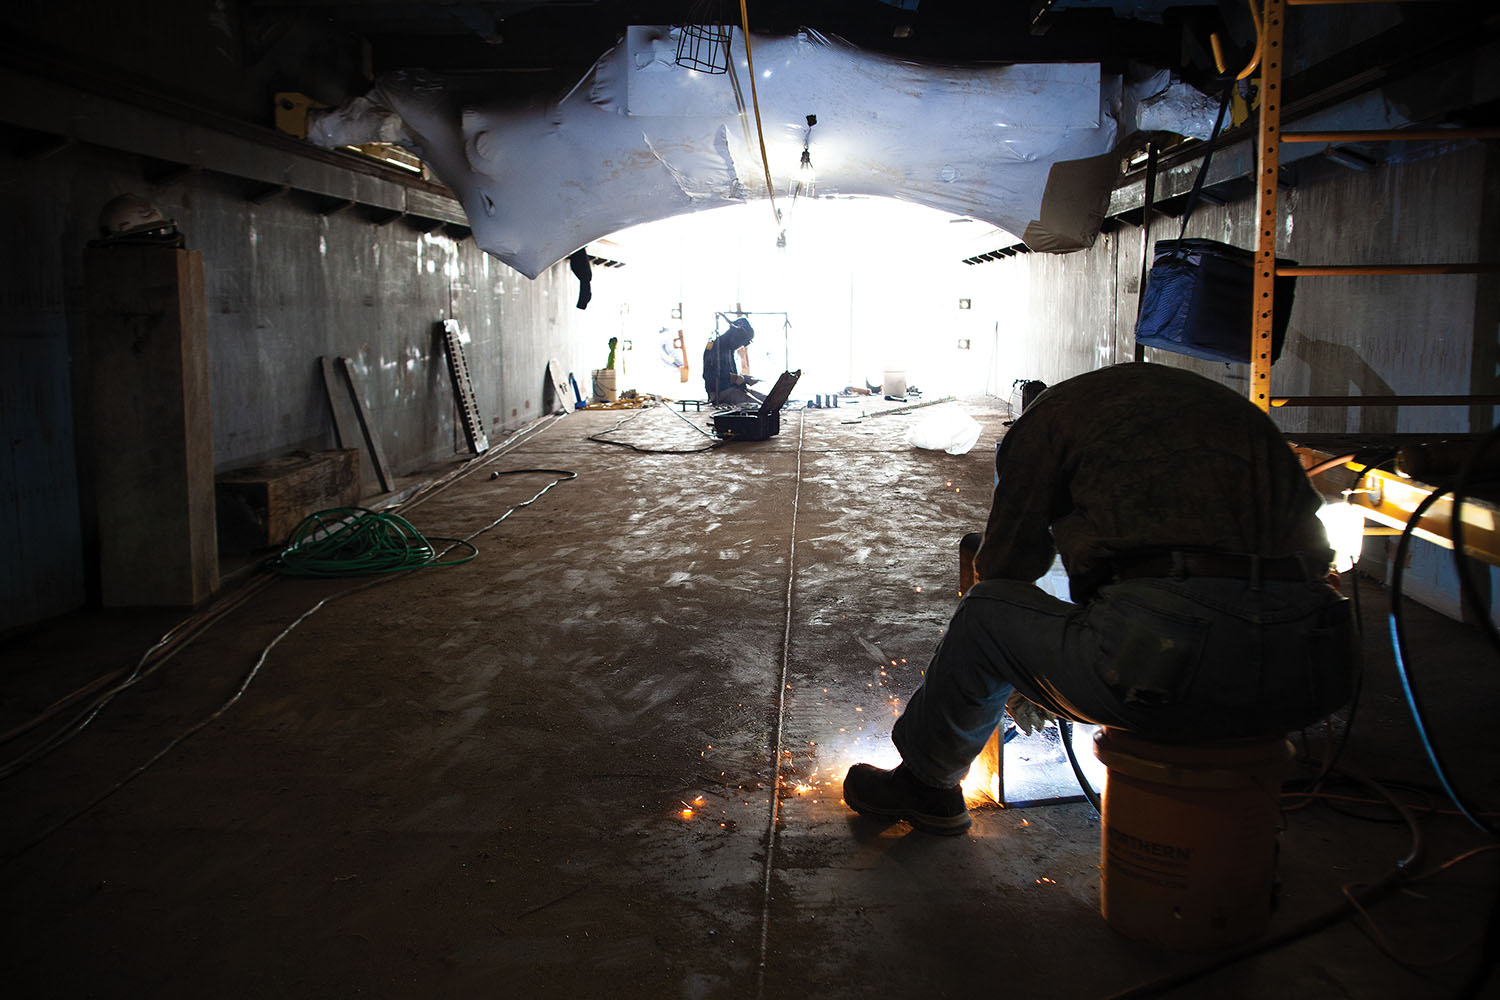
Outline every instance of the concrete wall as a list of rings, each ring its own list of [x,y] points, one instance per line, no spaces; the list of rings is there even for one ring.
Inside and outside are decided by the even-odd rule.
[[[215,173],[197,173],[153,191],[140,158],[80,144],[43,157],[0,154],[8,185],[0,225],[11,237],[0,248],[0,413],[7,443],[0,464],[0,631],[66,612],[83,604],[90,587],[93,520],[84,457],[89,447],[74,391],[87,373],[82,256],[104,202],[125,191],[146,195],[183,228],[189,248],[203,253],[212,372],[214,467],[221,472],[295,449],[334,447],[333,426],[317,360],[323,355],[347,356],[354,364],[387,460],[396,474],[410,473],[465,449],[437,328],[442,319],[456,318],[470,340],[466,348],[481,413],[492,439],[541,415],[544,365],[554,357],[567,369],[581,365],[570,338],[578,284],[562,264],[531,282],[462,240],[418,231],[401,222],[377,226],[356,207],[324,216],[308,198],[291,192],[260,203],[247,199],[243,183]],[[373,474],[366,468],[367,493],[375,492]]]
[[[1271,371],[1273,395],[1467,394],[1500,392],[1500,282],[1495,275],[1299,278],[1284,354]],[[1482,144],[1412,145],[1386,164],[1360,172],[1330,162],[1299,164],[1295,185],[1281,190],[1279,254],[1304,264],[1470,262],[1500,259],[1500,151]],[[1141,229],[1126,227],[1101,237],[1089,251],[1062,256],[1022,255],[985,265],[996,288],[1031,282],[1031,305],[1024,324],[1001,312],[996,317],[1027,329],[1027,336],[1005,341],[998,355],[998,382],[1007,385],[1015,378],[1040,378],[1049,384],[1112,362],[1132,360],[1141,255]],[[1496,424],[1494,407],[1458,407],[1274,409],[1272,418],[1288,432],[1486,432]],[[1462,617],[1451,553],[1418,541],[1404,580],[1406,592],[1452,617]],[[1249,200],[1202,207],[1191,218],[1186,235],[1218,239],[1243,247],[1254,247],[1254,202]],[[1243,392],[1248,388],[1248,366],[1211,363],[1152,349],[1147,360],[1194,370]],[[1387,577],[1395,545],[1368,538],[1362,568]],[[1152,238],[1176,238],[1180,220],[1157,218]]]

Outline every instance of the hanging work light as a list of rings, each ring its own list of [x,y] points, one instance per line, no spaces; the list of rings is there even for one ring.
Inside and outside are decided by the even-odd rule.
[[[720,0],[699,0],[690,13],[690,22],[679,26],[676,64],[685,68],[713,75],[727,73],[730,63],[730,44],[732,29],[735,19],[729,11],[730,5]]]
[[[812,197],[816,174],[810,155],[810,138],[812,129],[817,123],[816,115],[810,114],[805,117],[807,123],[804,135],[804,144],[800,157],[797,181],[801,194],[808,197]]]

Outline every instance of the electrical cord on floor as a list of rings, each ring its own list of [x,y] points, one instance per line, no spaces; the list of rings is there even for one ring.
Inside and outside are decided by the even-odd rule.
[[[637,452],[651,454],[691,454],[710,451],[722,446],[725,442],[716,438],[683,415],[679,415],[668,405],[666,409],[675,416],[679,416],[692,428],[710,438],[712,442],[705,447],[686,449],[668,449],[646,448],[628,442],[609,440],[601,435],[611,434],[649,411],[646,408],[620,420],[612,427],[588,436],[588,440],[630,449]]]
[[[214,722],[232,707],[246,692],[266,661],[272,649],[308,618],[330,603],[416,572],[419,567],[401,573],[381,574],[320,600],[291,623],[265,647],[232,695],[212,713],[171,740],[147,760],[78,809],[57,821],[19,848],[6,854],[0,863],[8,863],[22,856],[68,825],[95,808],[148,770],[184,741]],[[498,518],[462,539],[454,539],[448,548],[436,554],[438,561],[455,547],[469,544],[473,539],[497,526],[522,507],[529,506],[561,482],[577,478],[577,473],[567,470],[533,469],[517,469],[493,472],[490,479],[509,474],[542,473],[559,476],[526,501],[514,505]],[[68,732],[66,738],[71,738],[104,706],[101,702],[80,725]],[[156,649],[183,629],[181,625],[151,649]],[[241,596],[231,606],[236,606],[246,598]],[[195,634],[207,626],[205,621],[201,627],[195,627]],[[268,582],[276,577],[267,574],[263,579]],[[0,777],[8,777],[11,772],[9,768]],[[122,691],[129,683],[118,686]]]
[[[273,648],[298,625],[330,601],[345,595],[340,594],[322,600],[300,616],[267,645],[231,697],[211,713],[170,741],[148,759],[80,808],[57,821],[17,849],[4,856],[4,863],[14,861],[45,841],[57,832],[92,810],[152,767],[180,744],[218,719],[241,698],[256,676]],[[356,590],[371,585],[367,583]]]
[[[232,594],[224,595],[199,612],[179,622],[155,642],[129,667],[121,667],[67,694],[27,722],[0,734],[0,745],[13,741],[106,685],[111,685],[76,716],[21,756],[0,767],[0,780],[4,780],[74,738],[121,692],[147,678],[211,625],[277,579],[262,564],[263,573]],[[414,507],[464,477],[505,454],[504,448],[565,417],[565,412],[549,421],[538,420],[453,471],[425,485],[401,505],[403,511]]]
[[[1341,887],[1341,891],[1354,911],[1359,926],[1381,952],[1401,966],[1415,971],[1452,963],[1486,940],[1483,933],[1474,935],[1471,939],[1442,955],[1419,958],[1400,953],[1359,898],[1358,891],[1365,887],[1360,883],[1349,883]],[[1386,823],[1400,823],[1404,821],[1401,815],[1393,814],[1388,818],[1378,815],[1356,813],[1340,807],[1339,803],[1347,802],[1361,805],[1391,807],[1388,801],[1322,792],[1310,793],[1284,793],[1283,797],[1305,798],[1307,802],[1324,804],[1337,813],[1365,822]],[[1420,873],[1411,872],[1406,875],[1402,886],[1408,886],[1434,877],[1480,855],[1500,851],[1500,844],[1490,844],[1466,850]],[[1427,815],[1461,816],[1456,810],[1439,810],[1428,804],[1416,806],[1406,802],[1407,810],[1418,810]],[[1380,781],[1380,785],[1389,786],[1390,782]]]
[[[106,685],[111,685],[77,715],[19,757],[0,766],[0,780],[6,779],[55,750],[81,732],[118,694],[150,676],[211,625],[278,578],[262,564],[262,574],[231,594],[221,597],[204,609],[178,623],[147,649],[132,667],[115,670],[86,684],[60,699],[31,720],[0,735],[0,744],[7,743],[40,726],[43,722]],[[504,441],[444,476],[425,485],[400,505],[401,509],[410,509],[473,472],[507,454],[505,448],[542,430],[566,416],[566,412],[549,420],[542,418],[517,431]]]
[[[109,673],[98,677],[59,699],[28,721],[0,735],[0,745],[6,744],[39,726],[74,703],[119,679],[128,672],[129,667],[121,667]]]
[[[529,499],[513,506],[502,515],[485,526],[457,541],[457,544],[467,544],[474,538],[494,528],[521,508],[531,505],[560,483],[579,478],[578,474],[570,470],[563,470],[540,468],[523,468],[521,469],[503,470],[492,472],[490,477],[492,481],[503,475],[538,474],[547,474],[559,477],[535,494]],[[445,555],[448,549],[438,555]]]
[[[1456,1000],[1480,997],[1500,960],[1500,894],[1488,913],[1485,929],[1449,952],[1435,957],[1416,958],[1399,952],[1355,893],[1360,885],[1352,883],[1341,888],[1360,921],[1360,927],[1380,951],[1401,966],[1417,972],[1456,961],[1476,946],[1480,946],[1480,960],[1462,988],[1455,995]],[[1404,821],[1398,814],[1389,818],[1345,809],[1341,803],[1369,806],[1390,804],[1377,799],[1363,798],[1322,791],[1284,793],[1283,798],[1302,798],[1305,802],[1283,810],[1289,812],[1313,803],[1319,803],[1342,815],[1366,822],[1397,823]],[[1500,844],[1490,844],[1467,850],[1419,874],[1409,874],[1404,884],[1408,885],[1434,877],[1482,854],[1500,851]],[[1379,784],[1388,788],[1403,788],[1426,796],[1430,794],[1443,795],[1443,789],[1378,778]],[[1458,810],[1438,809],[1430,800],[1419,805],[1407,804],[1407,809],[1431,816],[1463,816]]]
[[[392,508],[404,511],[409,510],[462,479],[508,454],[507,448],[544,430],[568,416],[571,411],[563,411],[548,417],[538,418],[529,425],[516,431],[504,441],[491,446],[482,454],[474,457],[448,473],[423,485],[399,504],[390,504]]]
[[[275,577],[265,576],[174,626],[143,653],[122,679],[110,685],[79,713],[18,757],[0,766],[0,780],[5,780],[59,748],[88,726],[117,695],[152,675],[212,624],[245,602]],[[55,712],[50,709],[37,718],[6,734],[6,741],[31,730]],[[60,700],[59,705],[70,704],[98,687],[96,681]]]

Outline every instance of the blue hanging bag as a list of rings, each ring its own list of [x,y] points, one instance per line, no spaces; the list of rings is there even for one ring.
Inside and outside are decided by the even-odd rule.
[[[1254,252],[1216,240],[1182,238],[1204,182],[1212,152],[1211,147],[1205,155],[1188,200],[1178,239],[1157,241],[1139,312],[1135,334],[1137,344],[1218,362],[1249,363],[1252,333]],[[1278,360],[1283,346],[1295,288],[1295,277],[1275,277],[1271,361]],[[1230,92],[1226,90],[1210,143],[1219,136]],[[1277,259],[1277,265],[1294,265],[1296,261]]]

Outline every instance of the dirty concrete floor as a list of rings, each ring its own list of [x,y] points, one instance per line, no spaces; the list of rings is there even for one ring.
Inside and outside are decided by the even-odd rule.
[[[840,802],[840,777],[854,760],[892,761],[887,732],[955,605],[958,536],[983,526],[1004,402],[963,400],[983,428],[979,446],[962,457],[908,447],[906,431],[939,407],[861,418],[859,409],[787,410],[778,438],[697,452],[710,442],[676,413],[585,411],[537,423],[401,513],[428,536],[474,539],[477,559],[370,583],[255,576],[224,595],[236,604],[107,706],[77,736],[0,783],[6,933],[0,975],[11,997],[619,996],[623,997],[1114,996],[1214,959],[1132,942],[1099,917],[1099,820],[1083,802],[978,810],[969,836],[942,839],[855,817]],[[1390,949],[1410,960],[1459,956],[1419,971],[1399,965],[1348,919],[1180,985],[1138,993],[1174,997],[1452,997],[1472,973],[1500,869],[1489,852],[1402,888],[1369,911]],[[1411,831],[1356,786],[1331,786],[1332,797],[1286,813],[1273,935],[1291,930],[1338,905],[1342,885],[1381,881],[1410,850]],[[1487,840],[1437,794],[1395,680],[1384,624],[1387,595],[1367,579],[1360,590],[1369,645],[1365,686],[1342,763],[1380,778],[1420,810],[1421,873]],[[8,733],[97,676],[134,665],[180,613],[85,612],[8,639],[0,649],[0,729]],[[1493,740],[1497,657],[1477,630],[1411,607],[1412,656],[1454,775],[1477,802],[1500,808]],[[2,746],[7,766],[77,714],[73,706]],[[1315,756],[1326,739],[1321,729],[1293,739]],[[526,468],[578,473],[494,523],[561,475]]]

